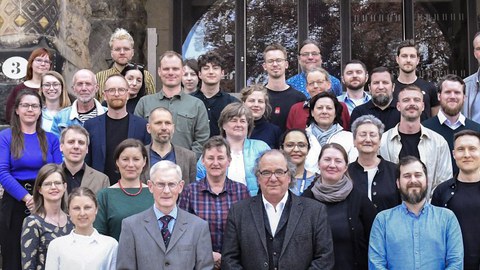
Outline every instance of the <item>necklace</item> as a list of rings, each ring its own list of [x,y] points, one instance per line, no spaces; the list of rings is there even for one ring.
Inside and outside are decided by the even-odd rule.
[[[140,187],[138,191],[139,192],[134,193],[130,193],[123,188],[121,184],[121,182],[119,179],[118,184],[119,186],[122,191],[128,196],[136,196],[140,194],[142,190],[143,186],[141,182],[140,180]]]

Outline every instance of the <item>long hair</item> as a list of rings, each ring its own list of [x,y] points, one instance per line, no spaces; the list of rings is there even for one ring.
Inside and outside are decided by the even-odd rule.
[[[60,82],[61,86],[61,94],[59,98],[59,104],[61,109],[62,109],[71,105],[71,103],[70,99],[68,95],[68,91],[66,87],[65,81],[62,75],[55,71],[50,70],[52,71],[48,71],[41,76],[40,89],[39,93],[43,101],[45,100],[44,94],[43,93],[43,89],[42,84],[43,86],[45,76],[50,76],[54,77]]]
[[[32,64],[35,58],[41,56],[39,57],[47,55],[48,56],[50,61],[54,60],[53,59],[53,57],[51,53],[45,48],[38,48],[34,50],[29,57],[27,65],[27,71],[26,75],[25,80],[31,80],[33,77],[33,73]],[[50,64],[50,69],[52,69],[53,64]]]
[[[41,168],[38,173],[35,182],[33,192],[33,198],[35,206],[31,213],[44,216],[46,215],[44,198],[42,194],[40,194],[40,190],[42,187],[42,185],[47,178],[55,173],[59,173],[62,179],[62,183],[66,183],[66,176],[62,166],[54,163],[48,163]],[[64,188],[64,192],[61,201],[61,207],[62,211],[66,212],[66,188]]]
[[[10,150],[13,155],[14,159],[18,159],[22,156],[25,147],[24,140],[24,135],[21,128],[21,122],[19,116],[16,112],[23,97],[29,95],[36,97],[39,101],[40,107],[43,107],[42,100],[38,92],[27,89],[20,91],[15,100],[14,108],[12,112],[10,122],[12,134],[12,142],[11,140]],[[46,138],[45,131],[41,127],[41,109],[40,114],[36,122],[36,133],[39,141],[42,154],[42,160],[45,162],[47,159],[47,155],[48,143]]]

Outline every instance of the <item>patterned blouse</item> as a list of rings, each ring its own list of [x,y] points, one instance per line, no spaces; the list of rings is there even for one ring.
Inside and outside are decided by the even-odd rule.
[[[69,234],[73,230],[74,226],[71,222],[69,218],[67,218],[67,222],[65,226],[61,227],[48,223],[40,216],[32,214],[24,219],[21,240],[21,260],[23,269],[41,270],[45,269],[45,263],[48,245],[55,238]]]

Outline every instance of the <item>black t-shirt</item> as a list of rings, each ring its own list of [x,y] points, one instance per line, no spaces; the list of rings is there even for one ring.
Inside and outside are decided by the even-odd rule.
[[[286,123],[289,111],[291,107],[295,104],[306,100],[305,95],[290,86],[289,88],[283,91],[275,91],[268,89],[269,101],[272,108],[272,112],[270,116],[270,122],[275,125],[279,127],[282,133],[286,130]]]
[[[414,156],[420,159],[420,155],[418,149],[418,145],[420,141],[421,131],[417,132],[419,133],[411,134],[406,134],[399,132],[400,138],[401,136],[401,141],[402,147],[399,154],[399,159],[406,156]]]
[[[437,94],[437,89],[435,85],[420,78],[417,78],[416,82],[411,83],[417,86],[422,90],[423,94],[423,98],[425,106],[424,105],[424,110],[421,116],[422,121],[427,119],[431,117],[431,108],[439,105],[439,102]],[[404,84],[398,81],[398,77],[395,82],[395,88],[393,94],[395,100],[398,100],[398,94],[400,90],[404,88],[408,84]]]
[[[448,203],[448,208],[454,212],[457,218],[461,228],[463,238],[464,250],[464,269],[469,270],[473,269],[478,270],[480,263],[480,235],[478,232],[478,227],[480,223],[480,198],[480,182],[470,183],[456,181],[457,187],[455,194]]]
[[[129,118],[128,114],[121,119],[112,119],[107,114],[106,119],[106,145],[105,162],[105,166],[104,173],[108,176],[110,180],[110,184],[112,185],[118,182],[120,175],[117,171],[114,158],[114,152],[116,147],[124,140],[128,138],[128,130]]]

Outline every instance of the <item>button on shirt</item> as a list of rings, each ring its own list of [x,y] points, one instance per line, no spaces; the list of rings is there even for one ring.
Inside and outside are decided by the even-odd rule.
[[[365,92],[364,93],[362,98],[360,99],[359,100],[350,98],[347,92],[337,97],[338,101],[342,102],[346,104],[350,115],[352,114],[352,112],[356,107],[364,104],[371,100],[371,96]]]
[[[459,224],[453,212],[445,208],[436,207],[426,202],[418,216],[408,210],[404,202],[402,204],[391,209],[385,210],[378,214],[373,224],[370,237],[369,250],[369,269],[463,269],[463,245],[462,236]]]
[[[154,205],[153,209],[160,229],[162,229],[163,226],[161,221],[159,219],[164,216],[167,215],[169,215],[174,218],[172,219],[171,219],[168,225],[168,229],[170,232],[170,234],[173,234],[173,231],[174,227],[177,217],[178,210],[176,206],[174,208],[170,213],[165,214],[163,213]]]
[[[288,192],[286,192],[284,196],[280,202],[278,203],[276,207],[274,207],[271,203],[267,201],[263,194],[262,193],[262,198],[263,202],[268,218],[270,227],[272,234],[272,236],[275,236],[276,231],[282,214],[286,203],[288,199]]]

